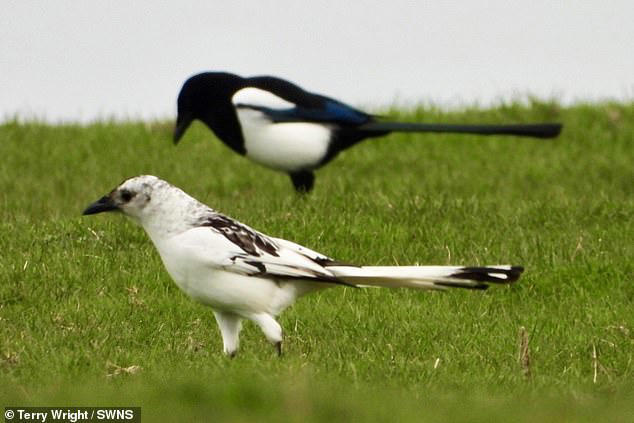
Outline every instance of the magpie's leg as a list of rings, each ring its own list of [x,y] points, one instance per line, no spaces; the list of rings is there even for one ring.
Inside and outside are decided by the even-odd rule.
[[[283,356],[282,355],[282,342],[280,341],[281,342],[277,342],[275,345],[278,356],[279,357]]]
[[[315,176],[313,172],[304,170],[301,171],[289,173],[291,179],[296,191],[299,193],[307,193],[311,191],[314,185]]]

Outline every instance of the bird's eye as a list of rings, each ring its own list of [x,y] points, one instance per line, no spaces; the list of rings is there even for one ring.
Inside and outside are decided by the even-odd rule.
[[[134,197],[134,194],[132,192],[125,190],[121,192],[121,199],[125,202],[127,203],[128,202]]]

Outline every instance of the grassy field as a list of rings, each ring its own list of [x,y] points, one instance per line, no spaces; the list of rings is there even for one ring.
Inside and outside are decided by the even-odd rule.
[[[176,148],[171,143],[171,123],[103,122],[87,125],[52,125],[6,121],[0,128],[0,405],[141,405],[144,421],[372,421],[634,421],[634,102],[566,106],[536,101],[491,108],[384,110],[385,114],[404,120],[460,122],[521,122],[555,120],[566,124],[562,136],[555,140],[449,135],[394,135],[358,145],[318,172],[316,191],[307,198],[296,197],[286,176],[256,166],[229,151],[201,124],[195,124]],[[221,354],[222,344],[211,310],[189,300],[170,280],[144,231],[119,215],[80,216],[82,209],[127,177],[145,173],[160,175],[208,204],[264,232],[295,241],[345,261],[369,264],[522,264],[528,269],[519,284],[485,292],[333,289],[301,300],[279,319],[285,329],[285,354],[280,360],[255,326],[246,323],[239,356],[232,361]]]

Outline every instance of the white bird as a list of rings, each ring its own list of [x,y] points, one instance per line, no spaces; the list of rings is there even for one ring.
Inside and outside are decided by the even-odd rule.
[[[342,263],[290,241],[267,236],[206,206],[176,187],[154,176],[143,175],[127,179],[106,195],[86,208],[83,214],[88,215],[108,211],[120,211],[142,226],[153,242],[170,276],[187,295],[212,308],[221,333],[225,354],[233,357],[238,349],[242,319],[252,320],[281,354],[282,328],[275,318],[303,295],[325,288],[340,285],[356,287],[403,287],[439,290],[450,288],[486,289],[489,283],[504,284],[515,282],[523,271],[523,267],[506,265],[479,267],[445,266],[359,266]]]

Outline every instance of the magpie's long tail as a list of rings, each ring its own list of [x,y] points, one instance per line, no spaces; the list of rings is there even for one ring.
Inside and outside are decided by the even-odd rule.
[[[414,123],[392,122],[370,122],[360,126],[359,129],[371,132],[423,132],[446,133],[462,133],[486,135],[509,135],[542,138],[552,138],[559,135],[563,125],[558,123],[522,124],[494,125],[474,125],[452,124]]]
[[[360,287],[404,287],[433,290],[444,290],[450,288],[487,289],[490,284],[509,284],[518,280],[524,269],[520,266],[496,265],[497,266],[473,267],[447,266],[365,266],[361,267],[347,266],[327,266],[329,270],[339,279],[349,284]]]

